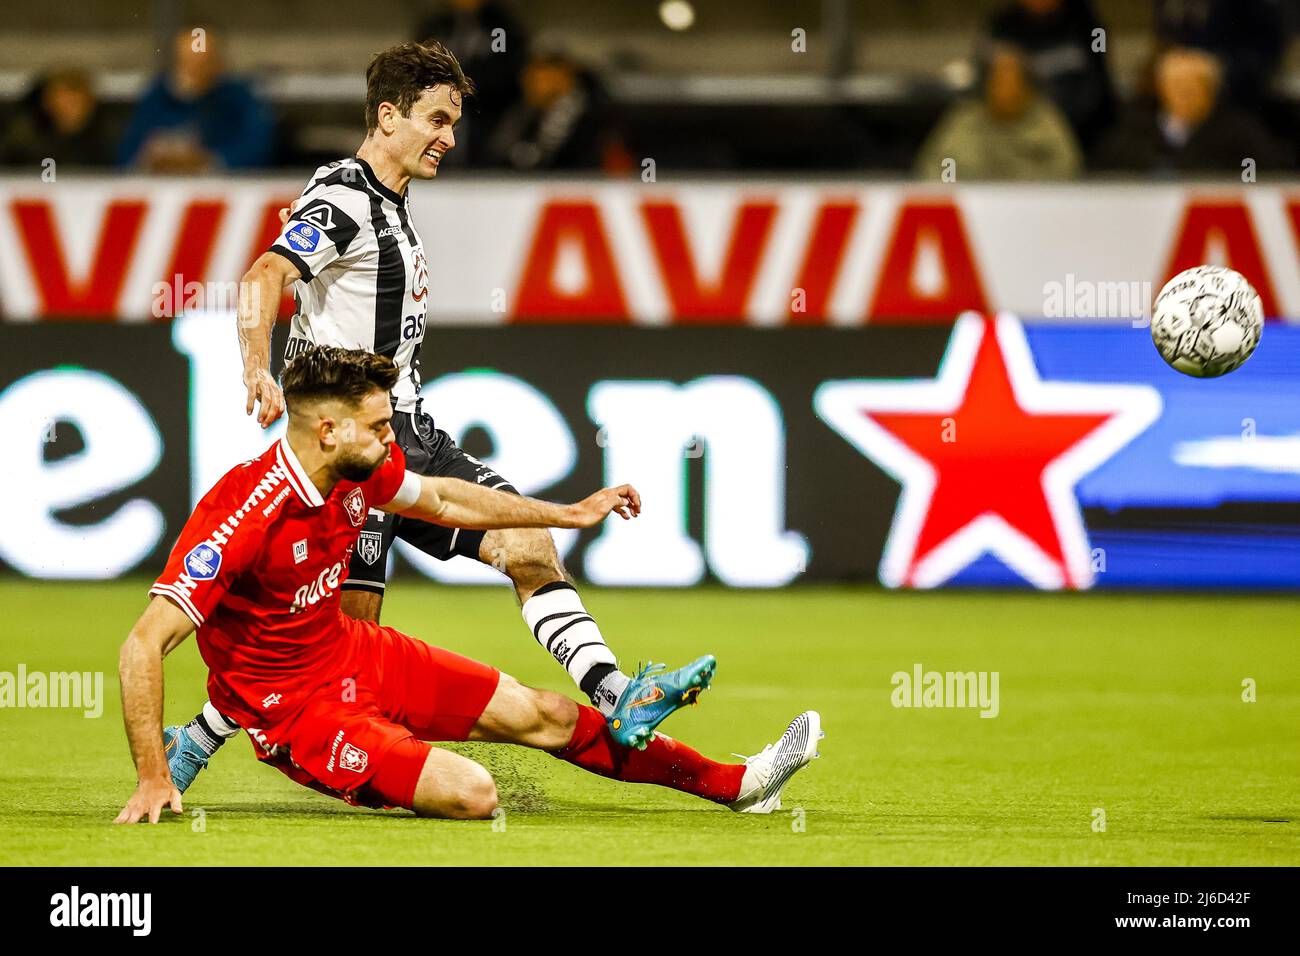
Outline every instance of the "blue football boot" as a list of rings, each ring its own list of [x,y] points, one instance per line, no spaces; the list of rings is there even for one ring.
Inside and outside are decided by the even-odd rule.
[[[659,724],[679,708],[694,703],[700,692],[708,688],[716,670],[717,663],[714,655],[705,655],[690,664],[671,672],[662,664],[648,664],[633,678],[619,699],[612,714],[608,718],[608,724],[615,741],[624,746],[645,749]]]
[[[208,766],[209,756],[192,738],[182,726],[173,725],[164,729],[163,734],[164,749],[173,783],[180,792],[184,793],[200,772]]]

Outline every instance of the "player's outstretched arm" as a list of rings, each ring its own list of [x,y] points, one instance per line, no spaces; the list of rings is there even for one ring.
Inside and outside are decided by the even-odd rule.
[[[131,631],[120,651],[119,669],[125,727],[138,779],[137,788],[114,823],[135,823],[146,817],[150,823],[158,823],[164,804],[177,814],[182,812],[181,794],[172,782],[162,744],[163,658],[195,629],[193,623],[175,604],[162,596],[155,596]]]
[[[271,250],[260,256],[243,276],[237,314],[237,328],[243,365],[243,380],[246,387],[246,414],[252,415],[255,404],[259,405],[257,420],[264,428],[275,422],[284,411],[284,398],[270,371],[271,332],[278,313],[282,291],[300,276],[298,268],[286,258]]]
[[[538,527],[569,528],[587,528],[597,525],[611,513],[617,513],[626,520],[637,516],[642,508],[639,493],[630,484],[606,488],[577,503],[561,505],[490,489],[461,479],[414,476],[408,472],[408,478],[417,477],[419,481],[418,497],[411,501],[409,495],[400,494],[383,509],[444,526],[476,530]]]

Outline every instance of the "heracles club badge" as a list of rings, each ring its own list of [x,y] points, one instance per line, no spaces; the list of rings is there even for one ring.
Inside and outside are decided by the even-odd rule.
[[[382,552],[382,533],[371,531],[362,531],[359,536],[357,547],[357,553],[367,564],[374,565],[379,559]]]

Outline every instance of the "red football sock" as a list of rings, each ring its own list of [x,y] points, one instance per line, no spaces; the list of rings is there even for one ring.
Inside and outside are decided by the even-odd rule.
[[[599,775],[628,782],[657,784],[721,803],[731,802],[738,796],[745,767],[740,764],[723,764],[708,759],[679,741],[656,734],[644,750],[623,747],[614,741],[602,714],[594,707],[579,705],[579,713],[573,737],[567,746],[553,755]]]

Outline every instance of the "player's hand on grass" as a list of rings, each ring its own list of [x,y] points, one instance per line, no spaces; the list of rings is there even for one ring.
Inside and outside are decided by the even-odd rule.
[[[284,398],[280,387],[267,369],[258,369],[245,372],[243,380],[247,390],[246,403],[246,414],[253,414],[255,403],[259,405],[257,421],[264,428],[268,427],[280,417],[285,408]]]
[[[173,813],[178,815],[183,812],[181,793],[174,785],[169,777],[140,780],[135,791],[124,808],[114,820],[116,824],[135,823],[147,817],[150,823],[158,823],[164,806],[169,805]]]
[[[633,486],[625,484],[619,486],[606,488],[571,506],[575,522],[571,527],[582,528],[593,527],[601,522],[611,513],[616,513],[626,520],[638,516],[641,509],[640,495]]]

